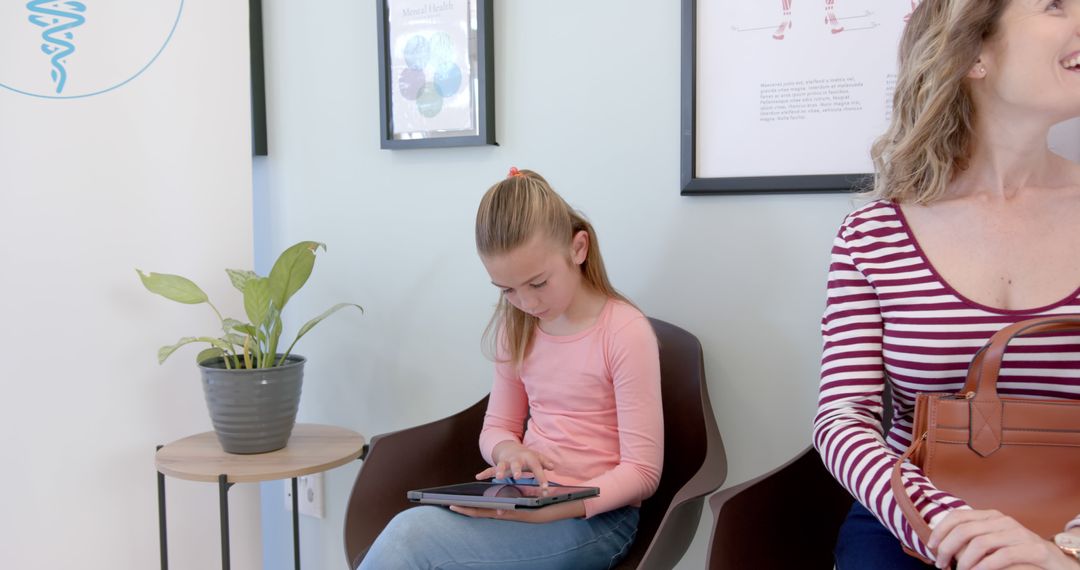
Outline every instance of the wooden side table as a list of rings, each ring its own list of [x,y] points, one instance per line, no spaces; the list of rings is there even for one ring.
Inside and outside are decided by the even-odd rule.
[[[229,454],[223,451],[214,432],[206,432],[181,439],[158,448],[155,458],[158,486],[159,528],[162,570],[168,569],[166,519],[165,476],[194,481],[217,482],[219,490],[222,564],[223,570],[230,570],[227,490],[235,483],[258,482],[292,478],[294,560],[296,570],[300,568],[299,541],[298,477],[325,471],[361,458],[366,450],[363,436],[351,430],[332,426],[312,424],[296,424],[286,447],[273,452],[250,455]]]

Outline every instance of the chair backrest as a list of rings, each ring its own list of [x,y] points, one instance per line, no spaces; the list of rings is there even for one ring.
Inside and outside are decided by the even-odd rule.
[[[755,479],[713,495],[709,500],[714,519],[714,525],[707,566],[711,570],[739,570],[746,568],[773,570],[796,568],[811,570],[830,570],[834,566],[833,551],[838,530],[854,500],[828,472],[814,448],[807,448],[799,456],[773,471]],[[782,544],[777,543],[776,536],[786,518],[811,522],[794,532],[785,532]]]
[[[640,521],[636,540],[627,556],[616,568],[671,568],[683,556],[698,528],[704,496],[718,489],[726,477],[727,465],[722,440],[709,399],[704,371],[702,349],[699,341],[694,335],[667,322],[650,318],[660,346],[661,381],[665,432],[665,450],[662,476],[656,493],[642,504]]]
[[[718,489],[726,477],[726,457],[708,396],[700,342],[687,331],[657,319],[649,319],[659,340],[665,436],[665,455],[663,471],[657,492],[643,503],[637,538],[629,553],[617,568],[670,569],[683,556],[698,528],[704,496]],[[431,423],[374,437],[356,480],[346,513],[344,533],[346,558],[351,568],[356,567],[380,531],[396,513],[412,505],[404,498],[407,490],[444,484],[448,481],[468,480],[485,466],[476,446],[487,402],[485,398],[467,410]]]
[[[357,475],[346,511],[343,531],[345,555],[350,569],[356,568],[377,536],[396,514],[416,505],[407,500],[406,494],[410,490],[469,480],[487,466],[479,452],[477,442],[489,398],[485,396],[467,409],[436,421],[390,433],[378,435],[371,439],[363,464]]]
[[[839,531],[853,502],[853,498],[827,470],[818,453],[811,447],[806,447],[798,456],[776,469],[713,495],[709,500],[713,516],[713,529],[710,543],[707,568],[711,570],[739,570],[746,568],[765,570],[796,568],[811,570],[831,570],[834,566],[834,549]],[[779,521],[789,519],[814,521],[795,532],[786,533],[782,546],[778,548],[775,536]],[[892,421],[891,392],[887,384],[883,394],[883,429],[886,434]]]

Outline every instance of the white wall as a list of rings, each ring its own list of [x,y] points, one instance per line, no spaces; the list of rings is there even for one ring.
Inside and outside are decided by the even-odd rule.
[[[201,284],[225,311],[241,308],[222,268],[252,266],[251,176],[246,3],[187,0],[172,42],[145,73],[121,88],[99,96],[70,100],[35,99],[0,88],[0,343],[9,353],[4,366],[0,442],[4,457],[0,483],[4,496],[0,526],[0,568],[78,568],[86,570],[149,569],[158,566],[157,501],[154,462],[155,446],[210,428],[192,350],[182,350],[163,366],[156,364],[156,349],[186,335],[214,332],[216,321],[208,308],[178,305],[144,291],[133,268],[184,274]],[[219,567],[217,486],[168,480],[171,569],[196,570]],[[261,568],[258,486],[240,485],[232,490],[233,569]],[[98,10],[87,24],[125,30],[146,21],[105,21]],[[93,60],[93,50],[81,50],[72,57],[73,82],[79,65]],[[6,48],[0,59],[25,56]]]
[[[694,331],[704,344],[709,387],[730,463],[729,486],[779,466],[808,443],[818,380],[819,328],[830,245],[841,219],[854,205],[848,195],[685,197],[679,196],[679,1],[495,2],[497,147],[396,151],[378,149],[378,96],[375,9],[371,4],[330,0],[315,11],[295,1],[265,0],[270,126],[270,154],[257,207],[262,214],[257,256],[266,260],[296,240],[313,239],[328,242],[307,290],[296,297],[289,318],[295,326],[334,302],[351,301],[365,305],[366,315],[337,315],[303,340],[298,351],[310,357],[300,420],[344,425],[369,436],[439,418],[472,404],[489,389],[492,365],[480,356],[479,338],[497,296],[472,248],[472,225],[479,197],[513,165],[536,169],[595,222],[613,281],[648,313]],[[333,568],[343,564],[341,533],[344,508],[358,464],[328,472],[326,520],[302,519],[304,567]],[[281,510],[280,485],[265,485],[263,498],[267,569],[291,565],[289,525]],[[703,568],[708,528],[704,526],[680,568]]]

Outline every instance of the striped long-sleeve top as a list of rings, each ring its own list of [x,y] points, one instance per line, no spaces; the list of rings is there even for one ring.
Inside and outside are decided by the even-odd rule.
[[[962,388],[968,366],[975,353],[1000,327],[1035,316],[1080,312],[1080,288],[1054,304],[1027,310],[1003,310],[985,306],[964,297],[941,278],[911,233],[898,205],[880,200],[866,205],[847,216],[833,244],[826,308],[822,321],[823,349],[818,412],[815,419],[813,442],[833,476],[906,545],[933,560],[932,553],[921,543],[897,506],[889,482],[892,467],[911,441],[916,393],[924,392],[957,392]],[[1080,399],[1080,335],[1042,336],[1013,340],[1003,362],[998,384],[1001,395]],[[969,507],[960,499],[939,490],[913,465],[903,467],[906,490],[931,528],[953,509]],[[891,386],[893,422],[887,434],[882,435],[882,395],[886,382]],[[1062,528],[1080,526],[1080,515],[1072,521],[1062,521]]]

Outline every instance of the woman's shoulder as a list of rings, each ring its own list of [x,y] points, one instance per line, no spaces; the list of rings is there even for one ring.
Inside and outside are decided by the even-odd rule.
[[[880,237],[884,234],[903,228],[902,216],[896,203],[888,200],[875,200],[858,207],[844,217],[838,232],[838,237],[846,240],[859,239],[869,237]]]

